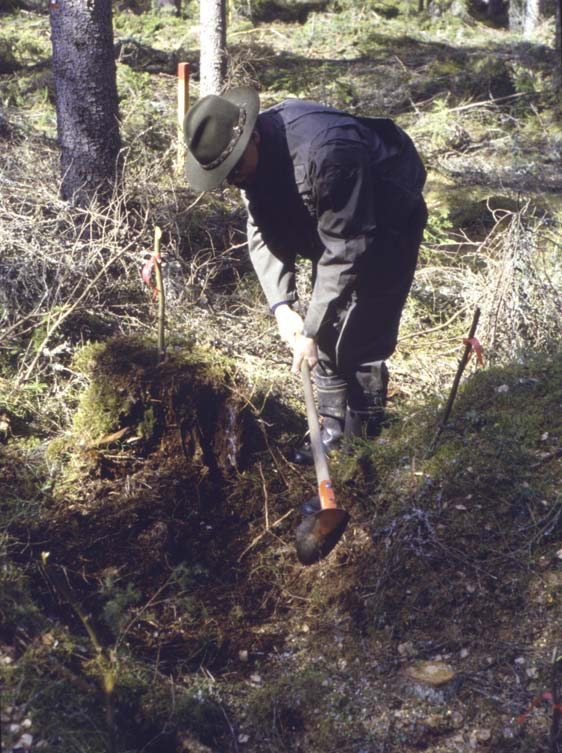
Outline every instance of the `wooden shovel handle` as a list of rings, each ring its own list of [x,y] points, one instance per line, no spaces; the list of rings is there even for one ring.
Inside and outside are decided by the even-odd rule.
[[[322,509],[337,507],[331,483],[328,466],[322,442],[319,421],[315,405],[308,361],[303,359],[301,367],[301,372],[309,431],[311,448],[318,484],[319,495]]]

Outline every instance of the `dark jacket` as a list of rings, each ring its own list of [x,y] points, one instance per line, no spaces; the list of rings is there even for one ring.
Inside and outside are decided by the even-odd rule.
[[[305,322],[305,334],[314,338],[320,327],[335,318],[337,309],[344,305],[355,288],[363,256],[376,254],[376,227],[381,226],[404,227],[423,201],[421,194],[425,179],[425,170],[410,138],[389,119],[358,118],[322,105],[300,100],[288,100],[259,114],[256,126],[261,135],[258,170],[254,181],[242,191],[248,214],[248,241],[251,259],[270,306],[296,300],[295,263],[298,255],[312,260],[314,265],[314,286]]]

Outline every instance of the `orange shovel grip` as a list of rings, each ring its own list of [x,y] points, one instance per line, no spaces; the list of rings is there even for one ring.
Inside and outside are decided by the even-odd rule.
[[[320,482],[318,489],[322,509],[335,508],[337,507],[335,496],[332,485],[331,481],[327,480],[324,480]]]

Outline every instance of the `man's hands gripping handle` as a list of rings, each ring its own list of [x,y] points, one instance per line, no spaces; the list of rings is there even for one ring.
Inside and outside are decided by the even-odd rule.
[[[287,304],[281,304],[275,308],[275,314],[281,339],[288,344],[293,351],[293,355],[292,372],[296,374],[300,373],[302,361],[306,359],[311,369],[318,362],[316,344],[313,338],[308,337],[303,334],[304,324],[302,317]]]

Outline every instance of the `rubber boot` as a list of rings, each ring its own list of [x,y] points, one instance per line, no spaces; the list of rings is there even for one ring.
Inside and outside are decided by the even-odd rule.
[[[321,435],[322,443],[325,453],[329,455],[338,448],[344,433],[345,420],[347,403],[347,386],[344,380],[334,374],[324,374],[315,369],[314,378],[317,389],[318,410],[321,420]],[[293,461],[298,464],[311,466],[314,462],[310,445],[307,441],[302,447],[295,450]]]
[[[355,373],[355,377],[349,391],[349,413],[348,424],[351,428],[351,433],[370,439],[379,436],[384,418],[384,408],[386,404],[389,376],[388,370],[384,361],[380,361],[361,365]]]

